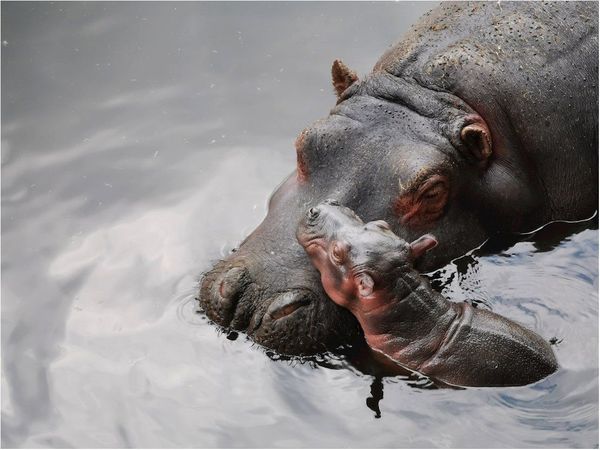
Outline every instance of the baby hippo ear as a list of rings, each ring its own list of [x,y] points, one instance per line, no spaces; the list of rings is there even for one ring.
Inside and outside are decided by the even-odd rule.
[[[435,237],[430,234],[426,234],[414,241],[410,245],[410,254],[415,261],[417,259],[429,250],[435,247],[438,243]]]
[[[374,282],[372,278],[367,274],[361,274],[358,278],[358,289],[360,297],[366,297],[370,296],[373,292]]]

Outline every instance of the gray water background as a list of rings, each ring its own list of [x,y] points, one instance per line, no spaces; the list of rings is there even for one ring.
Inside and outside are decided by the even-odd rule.
[[[431,275],[435,285],[454,301],[469,297],[561,343],[554,347],[562,369],[544,381],[522,388],[448,390],[417,387],[402,377],[386,378],[379,384],[342,357],[326,357],[319,363],[273,358],[242,335],[231,341],[199,313],[194,299],[199,274],[237,245],[265,216],[268,194],[295,167],[293,140],[302,128],[326,114],[334,104],[329,72],[332,59],[340,57],[360,74],[367,74],[381,53],[432,5],[425,3],[2,3],[2,447],[308,447],[598,447],[598,221],[572,227],[559,225],[510,245],[485,247]],[[383,388],[380,419],[366,404]]]

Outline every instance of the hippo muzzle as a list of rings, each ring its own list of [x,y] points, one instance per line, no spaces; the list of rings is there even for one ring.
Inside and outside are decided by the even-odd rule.
[[[328,299],[321,285],[319,273],[310,263],[303,249],[296,240],[295,231],[301,215],[307,210],[299,208],[298,214],[272,214],[242,243],[237,251],[218,263],[202,277],[200,292],[200,305],[209,317],[220,326],[244,332],[256,342],[284,354],[300,355],[311,354],[336,348],[340,345],[357,341],[362,336],[357,321],[348,312],[334,304]],[[289,186],[283,185],[271,202],[270,208],[275,211],[281,205],[289,206],[289,198],[293,193],[294,180],[289,180]]]
[[[203,277],[201,285],[200,300],[202,308],[215,323],[224,327],[245,332],[256,342],[281,353],[298,355],[309,354],[333,348],[340,344],[354,340],[360,335],[357,325],[354,320],[329,301],[322,290],[318,276],[311,270],[306,276],[303,285],[295,284],[290,287],[264,285],[265,279],[260,273],[272,273],[273,267],[266,267],[258,261],[236,256],[221,262]],[[289,276],[299,276],[297,271],[295,274],[281,274],[282,281]],[[338,331],[332,336],[332,330]]]

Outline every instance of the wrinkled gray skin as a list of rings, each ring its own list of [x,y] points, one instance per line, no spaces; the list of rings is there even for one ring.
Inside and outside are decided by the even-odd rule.
[[[413,268],[414,262],[437,243],[433,236],[426,235],[409,244],[391,232],[387,223],[381,220],[365,223],[350,210],[332,201],[328,201],[311,208],[299,225],[297,235],[298,240],[321,275],[322,283],[328,295],[336,304],[349,310],[358,320],[370,347],[408,368],[447,384],[458,386],[509,386],[529,384],[542,378],[557,370],[557,362],[548,342],[535,333],[501,316],[486,310],[476,309],[466,303],[452,303],[431,289],[428,281]]]
[[[327,198],[335,198],[366,220],[387,220],[393,232],[409,242],[429,231],[439,238],[440,244],[420,261],[417,268],[423,271],[439,267],[478,245],[494,233],[530,230],[552,220],[576,220],[591,217],[597,206],[598,79],[597,2],[533,3],[488,2],[484,3],[445,3],[422,18],[397,45],[386,52],[369,75],[360,80],[340,62],[334,63],[333,78],[339,101],[328,116],[304,130],[297,141],[298,167],[272,195],[267,217],[231,256],[215,265],[203,278],[200,293],[201,306],[215,323],[246,332],[258,343],[287,354],[308,354],[361,338],[360,327],[352,314],[327,299],[317,272],[294,237],[296,227],[306,210]]]

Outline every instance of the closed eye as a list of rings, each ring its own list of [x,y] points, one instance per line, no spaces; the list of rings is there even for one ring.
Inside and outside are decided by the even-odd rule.
[[[331,250],[330,257],[333,263],[337,265],[342,265],[346,262],[348,254],[350,247],[348,243],[338,241],[334,243]]]
[[[438,175],[434,175],[421,186],[418,191],[417,198],[418,201],[434,201],[439,199],[441,200],[444,196],[444,202],[447,196],[448,192],[447,179]]]
[[[415,227],[422,227],[429,226],[443,215],[450,193],[449,178],[445,175],[436,173],[430,175],[414,189],[409,190],[398,198],[394,206],[394,210],[400,219],[401,223]]]
[[[422,194],[418,197],[425,199],[432,199],[439,196],[445,192],[446,191],[444,185],[441,183],[436,183],[434,186],[427,188],[427,190]]]
[[[390,230],[390,226],[389,225],[386,221],[382,220],[379,220],[371,222],[371,224],[379,229],[384,230]]]

